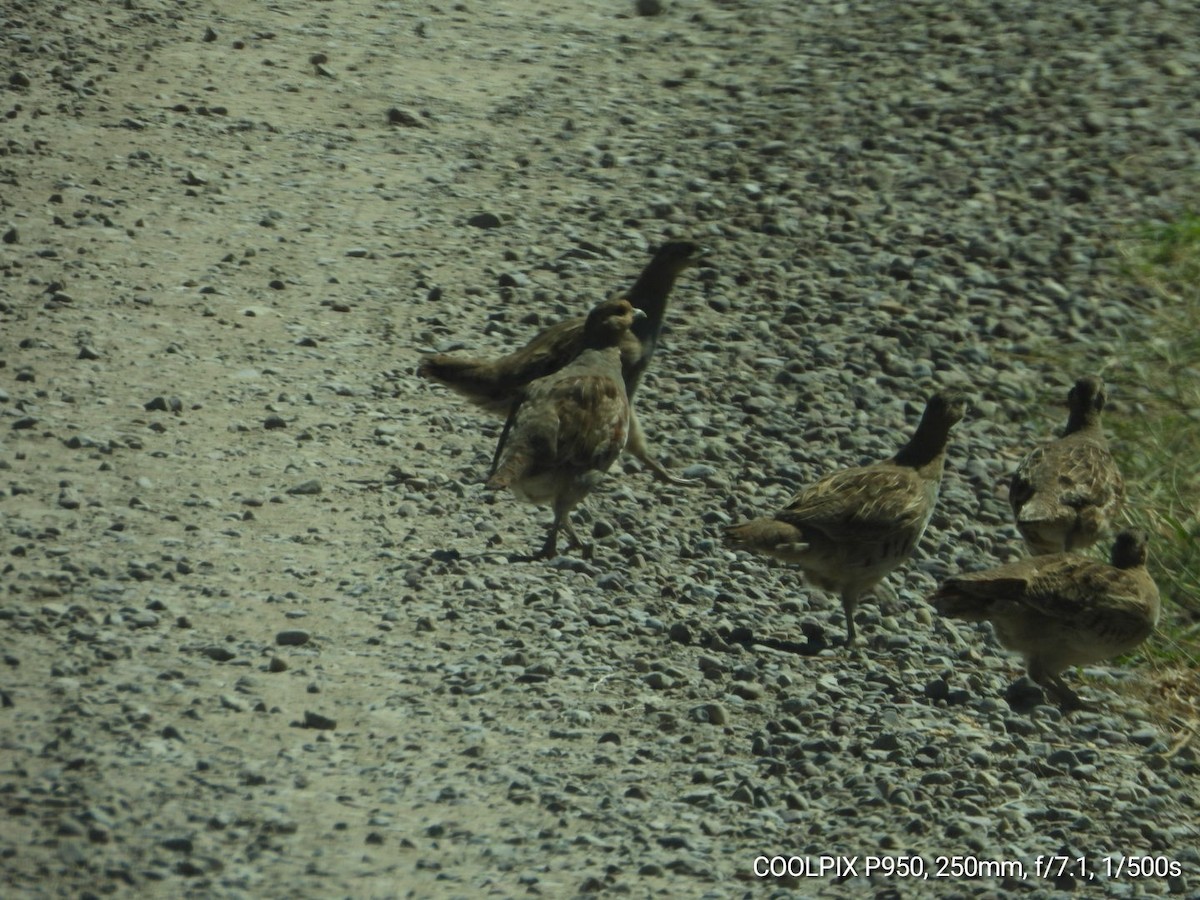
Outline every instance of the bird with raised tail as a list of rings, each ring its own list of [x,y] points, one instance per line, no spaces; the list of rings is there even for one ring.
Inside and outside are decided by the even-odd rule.
[[[1124,498],[1123,479],[1109,448],[1101,423],[1101,413],[1107,401],[1103,383],[1098,377],[1088,376],[1078,380],[1068,394],[1068,421],[1061,437],[1031,451],[1018,466],[1010,482],[1009,499],[1018,528],[1031,554],[1044,554],[1082,549],[1095,543],[1113,527]]]
[[[1002,646],[1024,655],[1027,674],[1066,710],[1094,707],[1082,699],[1060,678],[1067,667],[1099,662],[1130,651],[1149,638],[1160,616],[1159,590],[1146,568],[1147,552],[1146,535],[1130,529],[1117,534],[1108,564],[1073,552],[1038,555],[986,570],[947,578],[929,600],[941,615],[968,621],[990,621]]]
[[[524,346],[498,359],[488,360],[445,354],[424,356],[418,365],[417,375],[445,385],[488,412],[506,417],[526,384],[562,369],[583,351],[586,316],[551,325],[537,334]],[[655,352],[662,330],[667,302],[679,274],[707,259],[708,250],[691,241],[672,241],[658,250],[624,297],[644,314],[626,334],[621,343],[621,370],[628,398],[632,399]],[[650,455],[640,423],[633,413],[627,449],[660,479],[677,483],[684,481],[670,473]]]
[[[556,555],[558,531],[566,530],[571,546],[581,548],[585,556],[591,556],[591,547],[579,540],[568,514],[595,487],[625,447],[630,435],[631,410],[622,373],[621,348],[631,326],[646,315],[624,299],[601,303],[590,312],[582,329],[580,353],[568,365],[525,386],[511,411],[500,440],[487,486],[493,489],[509,488],[519,499],[553,509],[553,521],[543,546],[532,558],[550,558]]]
[[[964,394],[948,389],[930,396],[919,424],[911,438],[890,460],[837,471],[800,490],[785,507],[772,515],[724,529],[729,545],[768,555],[798,566],[815,586],[840,594],[846,620],[848,647],[858,640],[853,617],[860,598],[912,555],[932,516],[939,492],[950,429],[964,417],[967,406]]]

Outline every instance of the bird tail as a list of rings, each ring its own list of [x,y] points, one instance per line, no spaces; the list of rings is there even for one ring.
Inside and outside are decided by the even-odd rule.
[[[501,490],[512,487],[516,483],[526,474],[529,466],[529,457],[527,452],[519,448],[515,448],[503,454],[494,470],[485,482],[485,486],[491,490]]]
[[[943,584],[928,600],[941,615],[966,621],[982,621],[987,619],[991,604],[988,600],[967,594],[955,588],[954,584]]]
[[[1059,498],[1049,498],[1035,493],[1022,506],[1016,517],[1018,524],[1038,527],[1046,523],[1060,519],[1071,512]]]
[[[1018,528],[1030,552],[1034,556],[1061,552],[1071,549],[1072,531],[1067,522],[1051,519],[1038,519],[1022,516],[1017,521]]]
[[[491,474],[485,483],[485,487],[491,490],[502,490],[509,487],[513,479],[511,474],[504,470],[497,470]]]
[[[475,405],[503,415],[512,403],[512,387],[505,384],[494,363],[487,361],[441,354],[422,357],[418,365],[417,373],[420,377],[438,382],[458,393]]]
[[[776,519],[765,517],[724,528],[726,543],[733,547],[754,550],[768,553],[800,549],[804,543],[803,536],[795,527]]]

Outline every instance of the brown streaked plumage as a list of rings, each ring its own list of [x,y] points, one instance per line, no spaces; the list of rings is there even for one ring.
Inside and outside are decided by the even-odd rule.
[[[888,461],[833,472],[797,493],[787,506],[772,516],[729,527],[725,531],[728,543],[798,565],[814,585],[840,594],[847,622],[847,646],[856,643],[854,613],[859,599],[912,554],[933,513],[938,496],[949,430],[965,415],[966,401],[961,392],[948,390],[934,394],[928,401],[919,425],[911,440]]]
[[[418,365],[417,375],[442,383],[489,413],[507,416],[527,383],[560,370],[582,352],[585,316],[553,325],[540,332],[523,347],[495,360],[486,360],[443,354],[425,356]],[[646,266],[625,298],[645,314],[621,340],[621,365],[627,396],[632,399],[653,356],[663,327],[663,318],[670,293],[679,274],[703,260],[708,252],[694,242],[678,241],[665,244]],[[633,414],[627,449],[660,479],[677,483],[681,481],[650,456],[640,424]]]
[[[1124,498],[1123,480],[1110,451],[1101,424],[1101,415],[1106,399],[1103,382],[1098,377],[1088,376],[1078,380],[1068,394],[1069,418],[1061,437],[1030,452],[1019,465],[1011,479],[1009,497],[1018,528],[1031,554],[1046,554],[1080,549],[1094,544],[1115,522]]]
[[[572,547],[581,547],[587,557],[591,549],[580,541],[570,521],[569,512],[586,497],[626,446],[630,429],[630,407],[621,368],[621,344],[632,323],[645,314],[623,299],[598,304],[590,313],[583,329],[580,352],[570,364],[528,384],[511,412],[498,446],[493,472],[486,484],[493,489],[509,488],[520,500],[553,507],[554,519],[545,542],[534,558],[554,557],[559,528],[566,530]]]
[[[1126,530],[1117,535],[1108,564],[1074,553],[1039,555],[984,571],[949,577],[929,599],[940,614],[965,621],[991,621],[1001,645],[1024,655],[1027,673],[1065,709],[1088,708],[1088,704],[1065,684],[1060,675],[1069,666],[1093,663],[1127,652],[1140,644],[1152,633],[1160,614],[1159,591],[1146,569],[1147,545],[1144,533]]]

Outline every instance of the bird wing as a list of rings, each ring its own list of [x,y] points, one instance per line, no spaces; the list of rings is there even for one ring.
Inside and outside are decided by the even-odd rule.
[[[493,459],[492,473],[487,481],[490,488],[508,487],[545,469],[557,456],[558,428],[557,412],[553,405],[534,402],[532,396],[528,396],[510,413]]]
[[[1065,448],[1062,461],[1058,468],[1059,497],[1064,504],[1076,509],[1086,506],[1105,508],[1119,504],[1124,494],[1123,479],[1106,444],[1089,441],[1075,443]]]
[[[946,578],[930,598],[930,602],[941,614],[976,622],[998,615],[1009,615],[1020,609],[1048,604],[1051,593],[1047,588],[1054,583],[1069,580],[1076,567],[1092,562],[1082,557],[1060,553],[1026,558],[989,569],[961,574]]]
[[[1050,567],[1042,571],[1032,580],[1022,601],[1024,605],[1048,617],[1075,620],[1091,615],[1145,618],[1150,604],[1157,601],[1157,589],[1144,569],[1120,569],[1095,560],[1072,556],[1070,565]]]
[[[1093,615],[1146,617],[1148,607],[1157,596],[1157,589],[1144,569],[1119,569],[1094,559],[1071,553],[1058,553],[1031,557],[983,571],[947,578],[937,595],[967,597],[989,602],[993,609],[1020,606],[1053,619],[1078,621]]]
[[[584,318],[575,318],[543,329],[522,347],[494,360],[478,359],[447,354],[437,354],[423,357],[417,368],[418,376],[441,382],[476,405],[496,414],[507,415],[523,387],[535,380],[554,373],[572,362],[582,350]]]
[[[774,517],[802,530],[815,529],[832,541],[886,541],[900,531],[922,528],[929,518],[936,495],[936,484],[931,485],[909,468],[883,465],[873,465],[842,470],[831,474],[802,490]]]
[[[476,405],[496,414],[507,415],[523,388],[531,382],[552,375],[572,363],[584,350],[583,333],[586,317],[567,320],[545,328],[520,348],[494,360],[479,359],[446,354],[436,354],[423,357],[416,368],[420,377],[440,382]],[[646,346],[631,332],[625,332],[620,341],[621,366],[628,393],[633,391],[646,367],[652,346]]]
[[[1105,515],[1114,514],[1124,495],[1123,479],[1106,444],[1092,439],[1074,439],[1070,436],[1057,442],[1034,449],[1019,465],[1010,482],[1010,503],[1020,521],[1045,521],[1064,515],[1073,518],[1076,513],[1088,507],[1098,508]]]
[[[1045,446],[1038,446],[1024,457],[1013,474],[1009,486],[1009,501],[1014,513],[1019,516],[1022,509],[1033,496],[1036,490],[1035,486],[1038,480],[1037,476],[1045,456]]]
[[[583,349],[582,341],[585,317],[571,319],[545,328],[522,347],[495,361],[494,365],[499,377],[515,388],[558,371],[572,362]]]
[[[1038,603],[1053,593],[1054,586],[1070,581],[1081,568],[1091,565],[1094,561],[1078,555],[1059,553],[1025,558],[985,570],[960,574],[946,579],[943,584],[943,591],[951,591],[980,599],[1005,602]]]
[[[622,382],[609,374],[592,373],[569,376],[555,380],[544,399],[546,403],[553,406],[556,428],[554,457],[558,465],[580,470],[606,470],[622,451],[628,439],[630,414],[628,402]]]

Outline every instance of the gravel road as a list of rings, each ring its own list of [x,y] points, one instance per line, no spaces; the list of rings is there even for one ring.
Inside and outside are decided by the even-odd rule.
[[[1138,675],[1113,664],[1066,676],[1104,709],[1065,716],[1045,703],[986,627],[939,621],[924,600],[942,576],[1018,558],[1023,552],[1007,506],[1007,476],[1029,448],[1062,425],[1066,390],[1082,372],[1059,367],[1064,347],[1101,375],[1156,301],[1120,276],[1115,239],[1195,202],[1200,138],[1200,19],[1193,3],[806,2],[743,0],[283,3],[13,0],[0,11],[0,701],[0,864],[10,897],[913,897],[1196,896],[1200,888],[1196,747],[1179,747]],[[655,483],[627,456],[575,515],[596,556],[510,564],[541,541],[550,516],[482,486],[501,425],[413,373],[423,351],[501,352],[630,283],[659,243],[685,236],[711,247],[713,266],[683,275],[636,405],[655,454],[695,485]],[[785,566],[722,546],[720,526],[769,511],[828,470],[889,457],[908,436],[932,390],[963,387],[973,408],[952,435],[939,507],[916,553],[857,614],[863,652],[844,651],[841,604]],[[1115,409],[1130,392],[1109,383]]]

